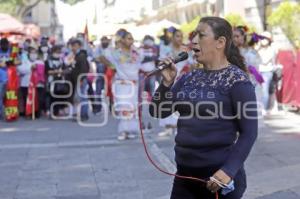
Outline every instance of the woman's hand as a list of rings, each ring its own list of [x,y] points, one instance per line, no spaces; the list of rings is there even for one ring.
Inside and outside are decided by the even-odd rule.
[[[167,58],[161,62],[165,64],[166,65],[172,65],[162,70],[161,73],[163,78],[162,83],[166,86],[168,87],[172,85],[175,80],[175,79],[177,75],[177,70],[175,65],[171,59],[169,58]]]
[[[68,55],[66,59],[67,61],[67,63],[72,64],[76,63],[75,62],[75,56],[73,54],[69,54],[71,55]]]
[[[227,175],[224,171],[220,169],[220,170],[217,171],[212,177],[213,177],[217,180],[224,184],[229,184],[231,180],[232,180],[230,176]],[[207,182],[207,189],[209,190],[213,193],[217,192],[221,187],[216,183],[210,180],[210,181]]]

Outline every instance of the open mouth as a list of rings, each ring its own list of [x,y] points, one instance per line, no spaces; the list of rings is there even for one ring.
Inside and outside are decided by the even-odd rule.
[[[200,52],[200,49],[194,48],[191,49],[196,53]]]

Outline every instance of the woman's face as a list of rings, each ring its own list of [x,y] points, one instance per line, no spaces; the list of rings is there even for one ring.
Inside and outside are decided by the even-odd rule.
[[[233,33],[233,43],[238,47],[240,47],[244,45],[244,37],[239,30],[234,30]]]
[[[198,62],[204,64],[209,63],[214,60],[217,53],[218,40],[215,39],[215,36],[211,28],[208,24],[200,22],[196,30],[196,33],[192,41],[192,46],[194,53],[194,57],[197,61]]]
[[[132,35],[130,34],[128,34],[125,36],[126,37],[121,40],[124,42],[122,42],[125,47],[130,48],[133,44],[134,41]]]
[[[29,59],[32,61],[36,61],[38,57],[37,50],[33,49],[31,49],[29,53]]]
[[[60,50],[56,50],[58,51],[54,51],[52,54],[52,57],[56,59],[59,59],[61,56],[61,51]]]
[[[173,39],[174,44],[178,45],[182,45],[183,41],[183,36],[182,32],[178,31],[174,34]]]

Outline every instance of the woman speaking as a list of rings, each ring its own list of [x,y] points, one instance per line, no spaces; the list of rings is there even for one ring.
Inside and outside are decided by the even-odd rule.
[[[153,117],[165,118],[177,110],[180,115],[177,125],[178,131],[175,140],[175,157],[178,175],[195,177],[207,180],[205,185],[196,181],[183,179],[175,177],[172,191],[171,199],[213,199],[217,191],[222,199],[241,199],[246,188],[246,177],[244,167],[244,163],[257,137],[257,110],[255,90],[248,76],[247,70],[242,57],[232,42],[232,27],[226,20],[216,17],[203,17],[196,28],[193,40],[193,48],[195,60],[204,65],[203,69],[196,69],[184,75],[174,83],[177,74],[175,66],[171,59],[165,59],[164,63],[171,66],[161,72],[163,78],[153,97],[152,103],[149,109],[150,113]]]

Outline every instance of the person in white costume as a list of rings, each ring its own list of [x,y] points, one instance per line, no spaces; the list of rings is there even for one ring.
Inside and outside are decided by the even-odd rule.
[[[262,85],[262,92],[263,90],[262,97],[263,101],[264,109],[266,112],[266,114],[270,114],[272,110],[274,112],[278,111],[278,109],[276,101],[275,92],[272,92],[270,87],[272,83],[273,75],[277,65],[276,64],[276,57],[277,53],[275,49],[271,44],[272,44],[272,36],[270,32],[263,32],[262,34],[266,39],[261,40],[260,43],[260,48],[258,49],[258,53],[259,53],[262,60],[261,64],[259,66],[259,70],[265,80]]]
[[[107,57],[116,69],[116,74],[113,85],[114,102],[114,114],[119,118],[118,131],[119,134],[118,139],[123,140],[137,137],[136,136],[139,131],[138,116],[138,88],[139,72],[141,64],[141,58],[139,54],[137,49],[133,45],[133,39],[132,34],[124,30],[121,35],[119,48],[115,49],[110,56]]]
[[[247,39],[247,28],[244,26],[239,26],[235,28],[234,27],[233,36],[233,41],[234,43],[240,50],[241,55],[245,58],[245,62],[250,72],[251,67],[257,72],[256,75],[260,77],[261,77],[260,82],[258,77],[257,79],[254,74],[250,73],[250,77],[254,86],[255,86],[255,90],[257,101],[258,104],[260,108],[259,110],[259,114],[261,117],[263,113],[262,110],[263,106],[262,97],[262,84],[264,80],[259,72],[259,67],[262,61],[260,56],[257,51],[254,47],[255,45],[258,41],[257,41],[253,38],[255,33],[248,35],[250,38],[249,42]],[[263,127],[263,120],[260,119],[258,122],[259,127]]]

